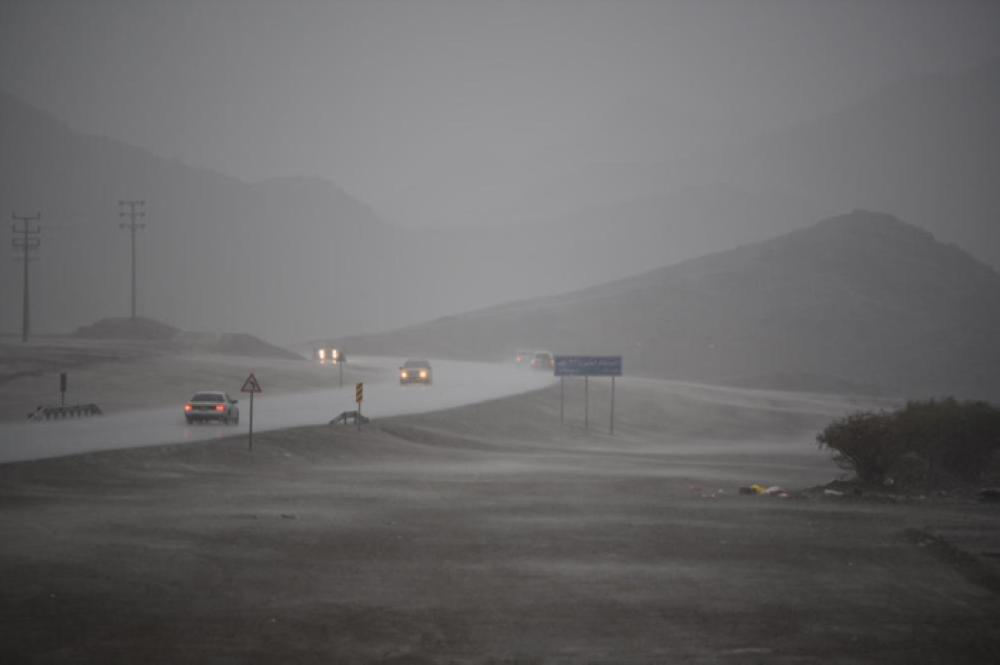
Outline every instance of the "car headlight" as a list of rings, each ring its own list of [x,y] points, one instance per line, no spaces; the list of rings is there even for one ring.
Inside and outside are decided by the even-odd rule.
[[[409,375],[407,371],[403,370],[405,371],[401,371],[400,376],[404,379],[408,378]]]
[[[325,349],[319,349],[318,352],[318,356],[320,360],[325,360],[325,357],[326,353]]]
[[[419,377],[422,379],[426,379],[428,376],[428,374],[426,370],[421,370],[419,373]]]

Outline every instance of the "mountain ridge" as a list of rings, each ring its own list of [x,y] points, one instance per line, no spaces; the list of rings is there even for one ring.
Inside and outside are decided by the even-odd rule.
[[[621,354],[633,373],[707,382],[766,383],[765,377],[813,377],[827,377],[831,385],[864,385],[899,394],[953,392],[965,395],[1000,395],[1000,382],[985,369],[1000,361],[993,339],[1000,335],[1000,274],[959,247],[938,242],[931,233],[885,214],[857,210],[775,238],[663,267],[610,283],[557,296],[510,303],[381,334],[337,340],[345,350],[368,353],[396,349],[417,354],[501,359],[516,347],[548,348],[561,353]]]

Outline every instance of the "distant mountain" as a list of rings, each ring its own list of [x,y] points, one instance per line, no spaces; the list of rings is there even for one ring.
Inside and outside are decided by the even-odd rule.
[[[712,186],[630,200],[591,210],[584,216],[500,228],[407,231],[383,222],[370,208],[326,180],[290,177],[251,184],[164,158],[111,139],[81,134],[13,97],[0,92],[0,203],[23,215],[41,211],[43,234],[39,263],[31,265],[33,329],[40,331],[66,331],[97,319],[129,314],[129,236],[119,228],[119,199],[145,199],[147,228],[138,232],[139,313],[185,329],[247,331],[273,340],[289,341],[391,327],[523,297],[554,294],[599,283],[762,236],[758,227],[775,231],[802,217],[800,204],[790,197],[779,201],[726,186]],[[11,331],[20,327],[20,266],[0,260],[0,329]]]
[[[168,160],[114,140],[81,134],[7,94],[0,94],[0,197],[3,207],[23,214],[42,213],[42,247],[31,269],[33,326],[37,330],[64,331],[96,319],[129,313],[129,237],[119,226],[119,199],[145,199],[145,229],[137,233],[140,314],[157,318],[186,329],[239,330],[280,338],[305,329],[328,330],[343,320],[348,328],[397,324],[408,317],[386,314],[382,300],[358,298],[357,280],[368,263],[393,264],[382,249],[396,246],[397,231],[382,222],[368,207],[328,182],[300,179],[251,184]],[[0,260],[0,326],[10,331],[20,323],[21,266]],[[383,290],[396,286],[384,270],[365,278],[374,290]]]
[[[887,88],[856,105],[754,141],[720,160],[722,178],[754,191],[782,187],[810,201],[822,209],[857,207],[888,211],[933,232],[936,236],[968,248],[973,255],[1000,269],[1000,131],[1000,60],[954,74],[917,77]]]
[[[562,220],[569,226],[586,225],[591,218],[600,217],[620,223],[623,231],[629,229],[637,207],[646,210],[638,216],[658,215],[665,228],[680,238],[661,264],[700,255],[689,250],[717,251],[797,228],[797,223],[854,208],[888,211],[934,233],[938,238],[964,246],[976,257],[1000,269],[1000,113],[1000,65],[1000,60],[958,73],[918,76],[878,91],[862,101],[796,125],[701,154],[665,155],[661,163],[582,164],[579,171],[538,185],[536,190],[509,204],[504,213],[513,219]],[[711,223],[722,206],[724,222],[715,227]],[[719,206],[728,197],[732,205]]]
[[[338,340],[341,347],[352,352],[491,358],[506,358],[516,348],[548,348],[558,353],[623,354],[627,372],[689,380],[787,388],[878,391],[907,396],[951,394],[1000,398],[1000,275],[959,248],[936,241],[932,235],[888,215],[857,210],[778,237],[561,296],[516,302],[376,335]]]
[[[561,294],[790,231],[831,211],[860,207],[887,210],[965,248],[979,259],[1000,267],[1000,130],[1000,62],[959,75],[915,78],[829,116],[718,152],[676,160],[666,165],[604,165],[556,183],[541,183],[530,200],[513,201],[495,220],[503,227],[408,232],[385,222],[365,204],[327,181],[302,178],[248,183],[162,158],[113,140],[82,134],[0,92],[0,206],[21,214],[42,211],[44,230],[39,263],[31,265],[33,326],[40,331],[66,331],[99,318],[128,314],[129,263],[128,234],[118,228],[118,199],[146,199],[148,228],[138,233],[140,313],[185,329],[243,331],[283,342],[385,329],[522,298]],[[16,331],[20,320],[21,266],[0,256],[0,330]]]
[[[553,254],[566,253],[562,264],[584,268],[587,278],[580,279],[571,268],[566,271],[575,277],[575,283],[564,285],[563,291],[588,283],[592,285],[755,241],[766,239],[802,227],[805,220],[819,218],[815,210],[806,200],[772,190],[762,193],[753,193],[743,188],[720,181],[600,204],[544,222],[511,227],[506,232],[530,240],[521,252],[530,256],[531,252]]]

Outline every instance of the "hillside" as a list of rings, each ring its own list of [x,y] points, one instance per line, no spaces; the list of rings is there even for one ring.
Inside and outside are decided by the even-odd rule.
[[[665,155],[659,164],[631,163],[584,164],[579,171],[539,185],[536,191],[510,206],[514,218],[548,211],[547,219],[561,219],[573,226],[586,225],[595,217],[629,225],[638,207],[654,208],[671,227],[669,255],[659,265],[729,247],[720,244],[707,248],[702,238],[722,239],[736,232],[736,244],[760,240],[799,227],[795,221],[818,219],[846,209],[859,208],[886,211],[930,231],[943,241],[957,243],[980,260],[1000,269],[1000,188],[995,185],[1000,179],[1000,65],[999,61],[955,73],[916,76],[876,91],[860,101],[782,129],[699,154]],[[690,191],[712,193],[701,203],[691,200]],[[682,254],[673,243],[701,252]],[[727,206],[724,200],[734,192],[742,193]]]
[[[946,240],[968,248],[973,255],[1000,268],[1000,225],[995,214],[1000,207],[1000,189],[994,185],[1000,178],[1000,61],[966,71],[948,75],[926,76],[900,82],[853,106],[753,142],[726,159],[727,176],[749,188],[784,186],[824,208],[848,205],[892,212]]]
[[[1000,378],[994,372],[1000,361],[1000,275],[959,248],[937,242],[931,234],[884,214],[856,211],[779,237],[561,296],[513,303],[382,334],[340,340],[341,347],[354,352],[387,352],[466,357],[503,358],[516,347],[548,348],[558,353],[612,353],[625,355],[626,372],[690,380],[763,386],[870,390],[910,396],[948,393],[1000,397]]]
[[[554,294],[626,276],[637,271],[765,236],[763,229],[786,230],[790,221],[808,217],[794,198],[763,196],[720,185],[607,204],[583,216],[496,228],[407,231],[384,222],[372,209],[329,182],[312,178],[286,178],[250,183],[166,159],[115,140],[84,134],[0,91],[0,198],[21,215],[41,211],[43,232],[39,264],[32,267],[33,329],[39,332],[63,332],[96,319],[126,314],[129,300],[129,237],[119,226],[119,199],[145,199],[145,228],[137,234],[139,313],[186,329],[245,330],[270,339],[295,341],[315,336],[388,328],[523,297]],[[17,265],[0,261],[0,331],[19,328],[21,276]],[[720,244],[721,228],[731,231]]]
[[[157,342],[161,350],[182,351],[265,358],[275,358],[301,360],[301,356],[286,349],[279,347],[246,333],[212,333],[183,331],[158,321],[144,318],[131,319],[124,317],[102,319],[89,325],[79,327],[71,336],[82,339],[124,342]]]
[[[303,177],[248,183],[157,156],[117,141],[82,134],[6,94],[0,93],[0,200],[19,214],[42,212],[41,262],[31,265],[33,330],[63,333],[87,322],[128,313],[129,239],[120,226],[118,199],[146,199],[146,228],[138,233],[139,313],[188,330],[241,330],[282,343],[391,328],[518,299],[564,293],[790,231],[827,211],[863,207],[892,212],[1000,267],[999,163],[1000,64],[955,75],[917,78],[880,92],[863,103],[716,154],[682,156],[667,165],[585,165],[556,184],[540,182],[532,197],[514,191],[495,228],[411,231],[386,223],[371,208],[329,182]],[[0,333],[20,326],[20,265],[0,261]]]
[[[119,199],[146,200],[146,228],[137,234],[139,314],[157,318],[184,329],[245,330],[277,340],[308,326],[323,329],[334,324],[336,306],[357,298],[350,279],[361,270],[361,252],[378,264],[392,264],[382,250],[396,245],[395,232],[365,205],[328,182],[305,179],[278,180],[252,184],[162,158],[114,140],[81,134],[9,95],[0,93],[0,201],[21,215],[41,211],[42,243],[38,263],[32,266],[33,328],[40,332],[62,332],[99,318],[129,314],[129,237],[119,226]],[[0,327],[13,330],[20,322],[20,266],[0,262]],[[340,316],[354,326],[398,324],[407,317],[385,316],[377,302],[361,301]],[[385,290],[393,280],[380,274],[369,277],[373,289]],[[332,302],[330,309],[315,305]]]

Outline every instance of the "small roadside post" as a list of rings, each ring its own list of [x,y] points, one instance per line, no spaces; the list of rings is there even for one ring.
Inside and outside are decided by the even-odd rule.
[[[60,406],[65,406],[65,394],[67,390],[67,373],[63,371],[60,375]]]
[[[565,377],[560,375],[560,424],[563,425],[564,423],[564,393]]]
[[[363,392],[364,388],[363,383],[358,382],[356,385],[355,396],[356,394],[357,412],[357,425],[358,431],[361,431],[362,419],[362,412]]]
[[[253,417],[254,413],[254,394],[262,392],[261,386],[252,371],[241,387],[241,392],[250,394],[249,432],[248,437],[248,450],[252,452]]]
[[[611,402],[610,415],[609,434],[614,435],[614,417],[615,395],[615,376],[611,376]]]
[[[606,376],[611,378],[611,389],[609,433],[614,434],[615,384],[615,378],[622,376],[622,356],[557,356],[555,358],[554,374],[560,378],[560,421],[564,424],[564,382],[566,376],[582,376],[584,381],[585,407],[584,411],[585,421],[585,429],[589,429],[589,376]]]

